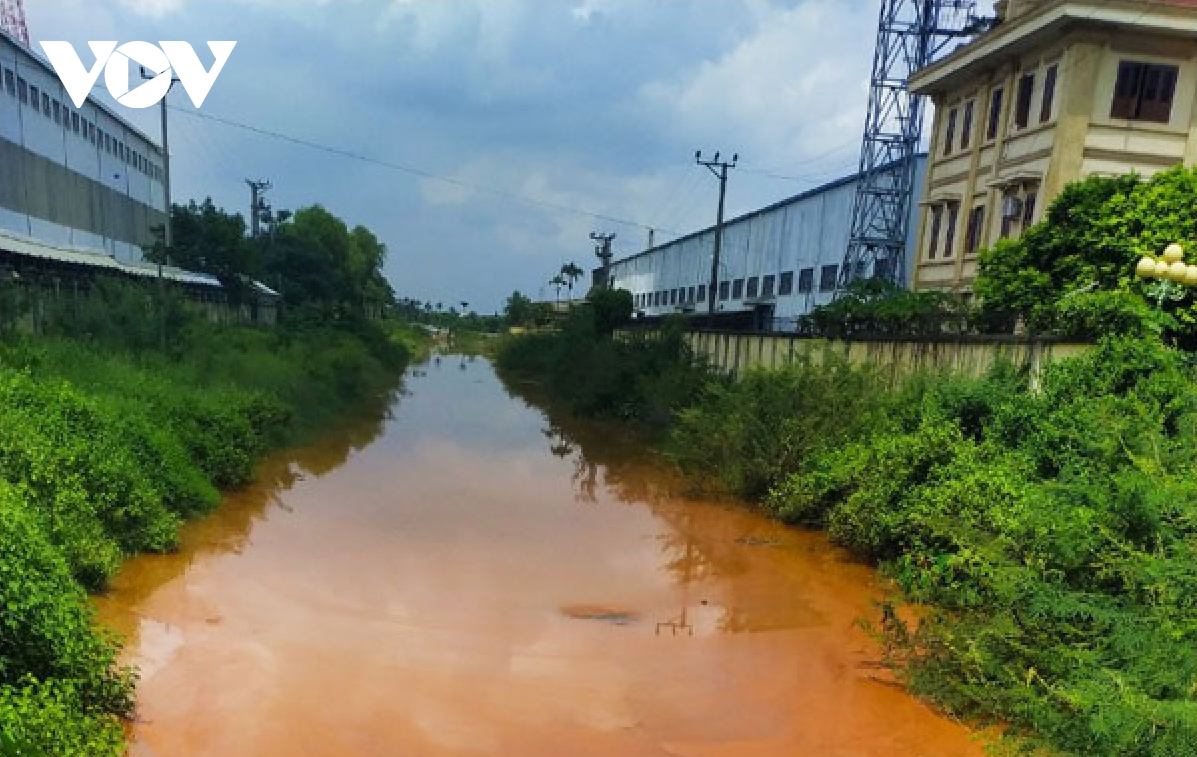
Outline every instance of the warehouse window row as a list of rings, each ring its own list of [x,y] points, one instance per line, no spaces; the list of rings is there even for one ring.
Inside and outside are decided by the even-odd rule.
[[[114,157],[146,176],[158,182],[164,181],[164,168],[144,154],[131,147],[122,140],[70,106],[68,102],[59,100],[46,91],[31,83],[9,68],[3,68],[3,84],[5,92],[24,106],[84,141]]]
[[[812,294],[815,290],[815,278],[816,268],[799,269],[796,282],[794,271],[720,281],[715,295],[718,301],[768,299],[790,296],[794,294]],[[698,285],[634,294],[634,302],[637,309],[694,305],[707,302],[707,285]],[[835,291],[838,281],[839,267],[833,264],[822,266],[819,270],[818,291],[823,293]]]

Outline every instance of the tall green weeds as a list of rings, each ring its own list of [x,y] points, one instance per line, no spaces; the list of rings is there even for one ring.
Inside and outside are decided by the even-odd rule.
[[[137,330],[127,345],[111,329],[86,330],[80,338],[9,339],[0,344],[0,753],[54,757],[114,757],[123,753],[123,734],[117,718],[130,712],[133,674],[116,666],[117,645],[95,627],[85,590],[102,590],[127,555],[173,549],[182,523],[215,507],[219,489],[247,484],[258,460],[269,450],[308,434],[390,391],[409,353],[401,338],[364,322],[333,328],[310,324],[273,331],[216,327],[188,318],[176,329],[167,355],[149,348],[150,336]]]

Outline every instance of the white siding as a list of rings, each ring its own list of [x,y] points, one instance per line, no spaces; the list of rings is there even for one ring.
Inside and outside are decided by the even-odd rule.
[[[819,291],[823,266],[840,266],[847,247],[857,180],[852,176],[727,223],[724,230],[720,281],[745,280],[742,296],[719,302],[721,312],[752,310],[747,296],[748,280],[756,276],[761,285],[765,276],[774,276],[774,315],[778,318],[794,318],[831,301],[832,291]],[[637,310],[648,316],[679,312],[679,306],[672,303],[656,306],[655,294],[708,284],[715,235],[713,228],[659,246],[651,250],[612,264],[613,286],[631,291],[637,302]],[[905,278],[909,282],[915,258],[913,254],[917,217],[917,204],[912,199],[920,194],[925,158],[919,157],[916,170],[917,181],[911,202]],[[787,295],[778,294],[785,273],[793,273],[793,291]],[[810,292],[800,292],[801,271],[810,270],[813,282]],[[700,301],[694,305],[696,312],[706,312],[706,304]]]
[[[90,99],[80,110],[74,107],[57,77],[45,63],[5,35],[0,33],[0,137],[77,174],[104,185],[127,197],[133,202],[161,211],[165,208],[165,191],[159,173],[121,159],[113,148],[107,149],[99,130],[93,143],[90,131],[75,132],[71,119],[74,113],[147,159],[160,169],[163,162],[159,148],[144,135],[95,101]],[[0,228],[58,244],[69,244],[105,250],[126,260],[141,259],[141,250],[133,244],[108,238],[92,231],[71,228],[9,208],[0,208]],[[5,89],[3,70],[9,70],[39,91],[38,102],[22,104]],[[65,123],[59,124],[53,118],[53,103],[58,102]],[[50,116],[45,113],[42,91],[51,98]]]

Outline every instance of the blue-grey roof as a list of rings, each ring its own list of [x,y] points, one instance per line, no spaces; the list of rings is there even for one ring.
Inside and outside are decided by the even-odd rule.
[[[804,191],[756,210],[741,215],[724,221],[724,227],[747,221],[751,219],[806,200],[841,187],[859,180],[861,173],[857,172]],[[613,266],[645,256],[714,231],[715,225],[704,228],[663,243],[638,253],[612,262]],[[917,153],[914,158],[916,162],[927,157],[927,153]]]

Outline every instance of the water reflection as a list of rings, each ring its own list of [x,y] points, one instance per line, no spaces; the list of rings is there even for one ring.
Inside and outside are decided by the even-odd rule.
[[[287,449],[268,456],[257,468],[255,480],[243,489],[227,493],[218,509],[210,515],[185,526],[180,536],[180,546],[174,553],[163,555],[143,555],[130,559],[113,581],[106,594],[95,599],[103,622],[117,632],[129,648],[137,649],[144,631],[168,633],[170,629],[142,616],[138,609],[161,587],[186,574],[194,565],[222,554],[240,555],[251,543],[255,526],[267,519],[272,510],[291,511],[285,495],[306,478],[319,478],[345,465],[352,455],[374,443],[382,434],[404,389],[401,385],[353,418],[325,432],[319,442]],[[143,654],[140,659],[141,667],[154,663]]]
[[[582,757],[768,757],[797,754],[856,756],[973,755],[965,732],[889,686],[879,686],[859,672],[879,655],[854,624],[876,595],[869,571],[844,561],[820,536],[787,530],[736,504],[692,500],[668,465],[620,427],[574,419],[519,385],[503,386],[485,361],[446,356],[414,371],[395,410],[331,436],[324,444],[271,458],[256,486],[230,496],[221,511],[188,529],[180,555],[135,560],[122,575],[103,615],[137,634],[131,652],[144,669],[135,754],[270,757],[366,755]]]

